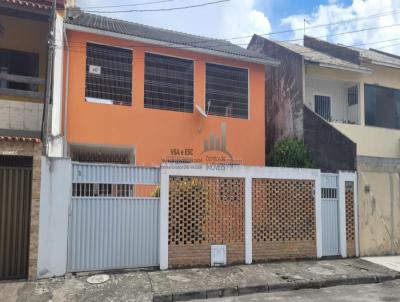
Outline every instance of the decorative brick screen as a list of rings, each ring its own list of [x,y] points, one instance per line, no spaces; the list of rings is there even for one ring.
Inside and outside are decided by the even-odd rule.
[[[350,257],[354,257],[356,256],[355,245],[355,232],[354,209],[354,183],[349,181],[348,180],[345,184],[345,192],[346,214],[346,229],[347,251],[347,256]]]
[[[253,179],[253,209],[252,213],[253,219],[253,261],[264,261],[278,259],[311,258],[316,258],[316,236],[314,190],[314,181],[298,180]]]
[[[227,244],[227,264],[244,263],[244,206],[245,202],[244,187],[244,179],[201,177],[175,177],[171,176],[169,186],[169,267],[177,267],[211,265],[211,244]]]

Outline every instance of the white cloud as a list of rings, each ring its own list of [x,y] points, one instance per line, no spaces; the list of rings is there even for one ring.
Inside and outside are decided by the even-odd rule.
[[[303,28],[305,18],[308,22],[306,27],[313,27],[329,23],[332,25],[306,29],[306,34],[318,37],[333,35],[322,39],[347,45],[356,45],[372,43],[361,47],[382,49],[383,51],[394,52],[400,54],[400,0],[353,0],[351,5],[345,6],[338,1],[331,1],[326,5],[319,5],[310,15],[292,15],[282,20],[282,25],[288,25],[293,29]],[[303,30],[293,32],[293,39],[301,39],[303,35]],[[359,19],[355,22],[342,22],[354,18]],[[355,33],[339,34],[351,31],[356,31]],[[376,28],[381,27],[374,30],[363,30],[369,28]],[[373,18],[365,18],[370,16],[377,16]],[[340,22],[339,24],[332,24]]]
[[[262,11],[257,10],[255,7],[257,0],[232,0],[229,2],[224,2],[219,4],[184,10],[169,12],[157,12],[137,13],[131,12],[127,13],[107,14],[106,15],[116,18],[132,21],[148,25],[210,37],[223,38],[250,36],[255,33],[263,34],[271,32],[271,26],[269,21]],[[175,7],[202,3],[206,2],[204,0],[190,1],[180,1],[176,0],[170,2],[151,5],[131,7],[131,9],[152,9],[166,7]],[[113,1],[111,5],[109,0],[78,0],[78,5],[82,7],[114,5],[122,5],[132,3],[132,0],[121,1]],[[249,39],[231,40],[235,43],[247,43]],[[129,7],[113,8],[107,10],[114,10],[129,9]],[[107,9],[100,9],[105,11]]]

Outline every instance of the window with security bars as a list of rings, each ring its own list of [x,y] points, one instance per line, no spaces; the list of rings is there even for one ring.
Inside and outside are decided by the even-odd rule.
[[[357,105],[358,103],[358,85],[356,85],[349,88],[348,89],[348,94],[347,92],[348,100],[348,105],[350,106]]]
[[[316,113],[325,119],[329,121],[331,120],[331,98],[328,96],[319,95],[315,95],[314,98],[314,108]]]
[[[246,69],[225,66],[207,63],[206,66],[206,101],[208,114],[213,115],[224,116],[248,119],[248,70]]]
[[[132,95],[132,51],[130,50],[108,46],[88,43],[86,53],[86,98],[103,103],[125,105],[131,105]]]
[[[144,104],[145,108],[150,108],[167,110],[185,112],[193,112],[194,96],[194,68],[193,61],[161,55],[145,53],[145,76],[144,99]]]

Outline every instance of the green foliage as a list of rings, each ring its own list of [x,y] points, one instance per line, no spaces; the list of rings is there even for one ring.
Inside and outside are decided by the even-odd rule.
[[[275,144],[274,148],[271,155],[270,162],[271,165],[277,167],[282,167],[305,168],[312,168],[313,166],[311,158],[308,150],[304,143],[296,139],[290,138],[284,138]]]

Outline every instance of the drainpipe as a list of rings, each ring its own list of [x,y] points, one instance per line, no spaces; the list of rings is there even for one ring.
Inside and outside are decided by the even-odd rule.
[[[64,109],[64,123],[63,152],[63,157],[67,157],[68,156],[67,151],[68,151],[67,144],[67,117],[68,103],[69,83],[69,75],[70,55],[70,50],[66,32],[66,28],[64,26],[64,34],[63,34],[67,52],[66,69],[65,82]]]

